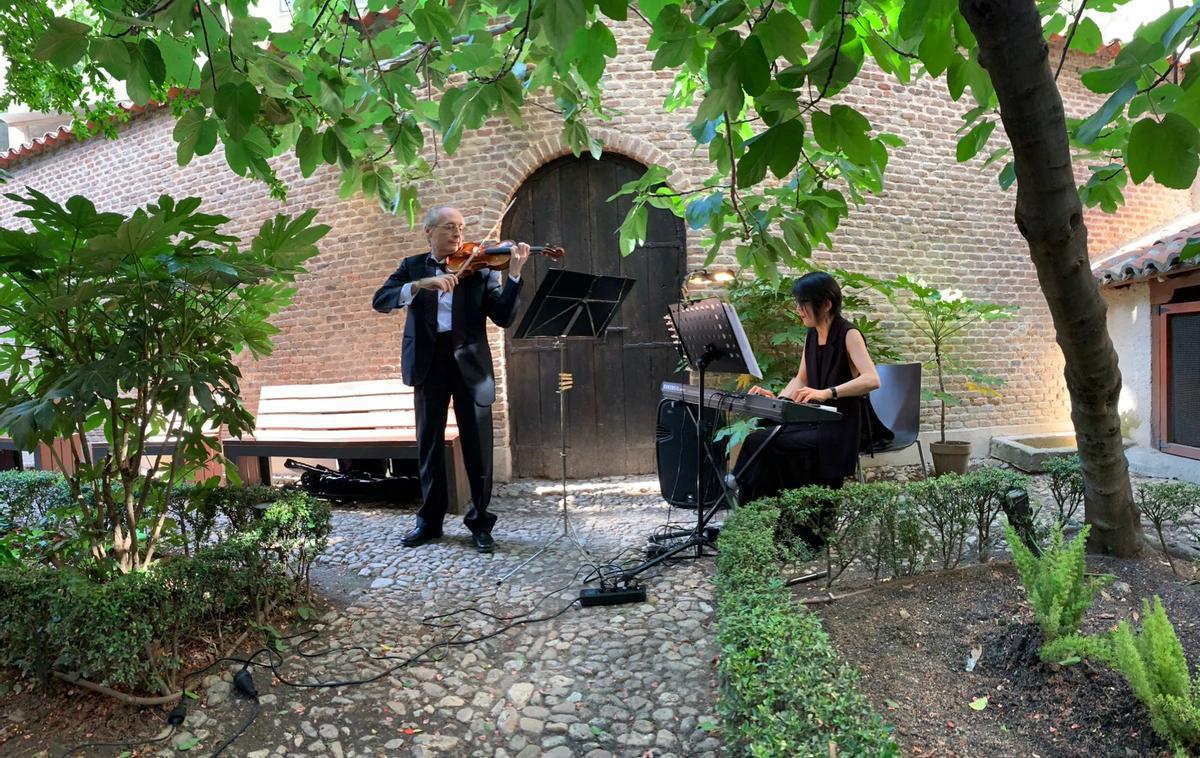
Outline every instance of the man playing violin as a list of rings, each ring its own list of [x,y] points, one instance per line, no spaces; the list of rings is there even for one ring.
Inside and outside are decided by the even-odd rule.
[[[518,313],[521,271],[530,253],[526,243],[513,243],[507,276],[489,269],[462,276],[446,268],[447,259],[463,246],[464,218],[456,208],[441,206],[430,209],[423,226],[431,251],[406,257],[373,297],[373,309],[383,313],[408,306],[404,330],[401,359],[403,381],[414,388],[419,467],[423,504],[417,514],[415,527],[402,538],[402,544],[412,548],[441,537],[448,499],[444,441],[449,403],[453,401],[473,503],[464,520],[478,552],[493,552],[495,515],[488,512],[492,486],[492,404],[496,398],[493,365],[486,333],[487,318],[502,328],[510,326]]]

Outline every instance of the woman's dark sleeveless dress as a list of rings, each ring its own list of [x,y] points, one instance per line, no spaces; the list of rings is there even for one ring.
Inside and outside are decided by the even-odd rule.
[[[744,443],[735,472],[739,485],[739,502],[776,495],[782,490],[813,484],[839,488],[846,477],[854,474],[860,449],[867,449],[870,442],[892,437],[891,433],[878,420],[865,396],[843,398],[823,403],[835,407],[843,414],[839,422],[784,426],[749,466],[742,465],[767,439],[771,429],[754,432]],[[852,365],[846,347],[846,335],[856,327],[839,315],[831,325],[825,345],[820,345],[816,328],[808,329],[804,351],[807,385],[818,390],[846,383],[853,378]]]

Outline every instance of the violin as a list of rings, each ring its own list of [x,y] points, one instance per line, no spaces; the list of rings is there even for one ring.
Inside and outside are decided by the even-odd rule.
[[[446,258],[447,270],[461,277],[485,269],[500,271],[507,271],[510,265],[513,248],[511,243],[498,243],[493,246],[487,246],[483,243],[468,242],[461,244],[460,249]],[[563,247],[546,245],[531,246],[529,252],[544,255],[555,261],[561,260],[565,254]]]

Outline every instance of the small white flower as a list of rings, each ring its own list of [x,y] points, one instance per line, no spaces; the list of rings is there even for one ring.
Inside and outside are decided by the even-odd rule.
[[[948,302],[953,302],[962,300],[964,296],[962,290],[948,290],[943,293],[942,299]]]
[[[210,600],[211,598],[211,593],[208,591],[204,591],[206,592],[203,592],[202,596],[204,600]]]

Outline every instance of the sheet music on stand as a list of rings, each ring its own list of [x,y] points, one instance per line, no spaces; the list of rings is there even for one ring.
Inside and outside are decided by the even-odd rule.
[[[670,305],[668,328],[680,346],[690,366],[696,368],[700,358],[711,346],[719,352],[718,356],[706,365],[706,370],[729,373],[748,373],[756,378],[762,379],[762,373],[734,307],[718,298],[709,298],[694,303]]]

